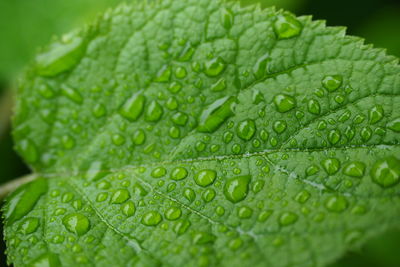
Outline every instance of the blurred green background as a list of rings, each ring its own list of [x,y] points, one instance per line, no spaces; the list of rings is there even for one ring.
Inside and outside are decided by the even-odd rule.
[[[0,184],[20,176],[29,173],[29,169],[13,151],[9,125],[10,109],[12,102],[11,91],[15,80],[22,68],[33,58],[38,47],[47,44],[54,35],[65,33],[94,18],[96,14],[123,1],[118,0],[0,0],[0,154]],[[289,10],[298,15],[313,15],[314,19],[325,19],[328,26],[347,26],[349,35],[355,35],[365,38],[367,43],[373,43],[375,47],[386,48],[389,54],[400,57],[400,0],[337,0],[333,1],[313,0],[240,0],[243,5],[259,2],[265,7],[273,5]],[[356,251],[350,252],[331,267],[400,267],[400,254],[398,250],[400,246],[400,228],[390,231],[370,241]],[[0,266],[6,266],[4,253],[5,245],[1,241],[0,246]]]

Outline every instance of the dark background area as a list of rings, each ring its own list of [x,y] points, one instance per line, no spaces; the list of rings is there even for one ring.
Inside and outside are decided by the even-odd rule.
[[[115,5],[123,1],[115,0],[17,0],[1,0],[0,5],[0,52],[0,105],[10,104],[11,98],[5,97],[9,95],[6,90],[13,88],[15,78],[22,67],[33,58],[37,47],[46,44],[54,34],[61,34],[94,17],[96,13],[103,10],[107,7]],[[252,2],[260,1],[266,6],[273,4],[291,11],[298,15],[313,15],[313,18],[326,20],[328,26],[347,26],[348,34],[362,37],[366,39],[366,43],[373,43],[375,47],[387,48],[388,54],[400,56],[400,0],[337,0],[333,1],[307,0],[240,0],[245,4]],[[400,229],[394,229],[382,235],[371,240],[361,248],[356,251],[351,251],[331,267],[400,267]],[[13,150],[13,145],[8,122],[0,120],[0,183],[4,183],[12,179],[30,173],[28,168]],[[5,242],[0,242],[0,266],[5,266]]]

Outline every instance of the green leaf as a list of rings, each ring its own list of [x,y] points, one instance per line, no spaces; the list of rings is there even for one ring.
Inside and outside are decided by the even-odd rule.
[[[236,4],[210,0],[182,1],[165,0],[157,3],[122,6],[105,14],[94,23],[55,42],[43,51],[21,79],[14,123],[14,135],[18,151],[42,179],[23,187],[10,196],[4,208],[8,259],[16,266],[34,265],[66,266],[322,266],[334,261],[348,250],[355,248],[371,237],[399,224],[400,204],[400,155],[398,122],[400,117],[400,69],[397,59],[362,43],[361,39],[345,36],[344,28],[326,28],[323,22],[272,9],[241,8]],[[81,43],[78,54],[69,44]]]

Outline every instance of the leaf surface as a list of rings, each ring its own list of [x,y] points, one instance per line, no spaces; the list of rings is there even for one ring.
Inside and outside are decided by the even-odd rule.
[[[345,36],[344,28],[328,28],[322,22],[272,9],[242,8],[235,4],[208,0],[194,1],[167,1],[121,7],[105,14],[91,25],[56,41],[38,55],[36,61],[21,80],[14,124],[15,147],[41,178],[17,190],[8,200],[4,208],[9,261],[16,266],[36,265],[63,266],[267,266],[323,266],[375,235],[399,223],[400,204],[399,197],[400,68],[397,59],[362,43],[361,39]]]

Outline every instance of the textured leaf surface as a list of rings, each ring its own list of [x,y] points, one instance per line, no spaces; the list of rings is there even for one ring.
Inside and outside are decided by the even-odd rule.
[[[41,178],[17,190],[5,204],[6,234],[9,260],[17,266],[46,264],[55,266],[220,266],[322,266],[380,232],[399,223],[400,205],[399,196],[400,68],[396,59],[363,44],[362,40],[345,36],[343,28],[328,28],[321,22],[271,9],[241,8],[232,4],[208,0],[166,1],[157,4],[121,7],[104,15],[95,23],[52,44],[38,56],[36,62],[21,80],[14,124],[16,148]]]

